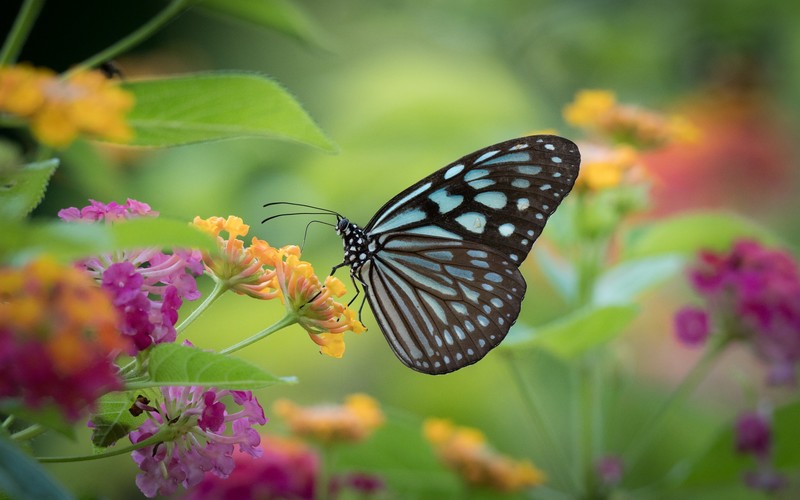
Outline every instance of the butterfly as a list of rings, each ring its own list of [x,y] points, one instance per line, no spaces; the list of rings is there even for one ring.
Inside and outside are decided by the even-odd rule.
[[[554,135],[534,135],[506,141],[478,150],[436,171],[399,193],[382,207],[363,228],[337,213],[336,233],[343,239],[344,260],[331,271],[348,265],[354,283],[360,283],[380,328],[394,353],[409,368],[427,374],[445,374],[477,362],[501,342],[517,319],[526,290],[526,283],[519,269],[549,218],[572,188],[579,173],[580,154],[574,142]]]

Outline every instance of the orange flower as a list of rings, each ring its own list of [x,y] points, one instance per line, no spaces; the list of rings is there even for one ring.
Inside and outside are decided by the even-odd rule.
[[[611,147],[595,144],[581,144],[582,162],[580,174],[576,182],[576,188],[589,191],[598,191],[615,187],[631,181],[642,180],[645,175],[643,170],[639,166],[637,152],[631,146],[621,145]]]
[[[609,139],[613,142],[625,143],[648,149],[659,147],[671,142],[695,142],[700,132],[686,119],[679,116],[667,116],[636,106],[618,104],[613,92],[601,90],[582,90],[576,96],[574,102],[565,106],[563,113],[565,121],[577,127],[586,129],[595,135]]]
[[[437,455],[444,464],[458,473],[471,486],[486,487],[503,492],[514,492],[542,484],[545,479],[544,473],[538,469],[529,461],[518,461],[498,453],[487,444],[485,437],[478,429],[454,426],[449,420],[432,418],[425,421],[423,431],[426,438],[434,447]]]
[[[300,260],[300,247],[289,245],[278,250],[270,247],[260,249],[259,257],[262,262],[274,268],[275,272],[274,287],[280,289],[280,297],[289,313],[297,315],[297,321],[306,330],[313,341],[322,347],[321,352],[332,357],[342,358],[344,350],[344,342],[341,334],[346,331],[361,333],[366,330],[357,318],[355,312],[335,300],[347,293],[343,283],[333,276],[328,276],[322,284],[310,263]]]
[[[40,141],[54,147],[67,147],[80,133],[113,141],[125,142],[130,140],[132,132],[124,118],[133,106],[133,98],[131,94],[120,89],[116,83],[109,81],[100,71],[85,71],[75,73],[65,79],[59,78],[53,71],[24,65],[0,68],[0,112],[6,112],[28,120],[32,131]]]
[[[234,292],[265,300],[274,298],[279,295],[279,291],[270,287],[276,274],[273,269],[269,269],[258,257],[266,252],[275,251],[265,241],[253,238],[251,246],[244,248],[244,242],[238,237],[247,235],[249,228],[240,217],[230,216],[226,219],[219,217],[211,217],[207,219],[194,218],[193,224],[200,229],[216,237],[220,248],[220,253],[216,255],[203,255],[203,261],[207,271],[225,284]],[[228,232],[228,238],[224,239],[219,235],[223,231]]]
[[[364,394],[354,394],[347,397],[344,405],[321,405],[306,407],[301,407],[288,400],[282,399],[275,402],[272,410],[286,420],[293,434],[303,437],[311,438],[323,443],[330,444],[336,442],[356,442],[365,439],[384,423],[384,416],[377,401]]]

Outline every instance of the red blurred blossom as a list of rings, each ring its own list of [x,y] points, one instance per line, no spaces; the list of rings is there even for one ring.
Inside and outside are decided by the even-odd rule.
[[[699,308],[689,307],[685,307],[677,313],[674,319],[674,326],[678,340],[686,346],[693,347],[703,344],[710,332],[710,328],[708,315],[705,310]]]
[[[761,457],[768,455],[771,449],[772,443],[772,438],[771,423],[765,416],[758,412],[751,411],[740,414],[735,424],[736,451],[740,453],[751,454]]]

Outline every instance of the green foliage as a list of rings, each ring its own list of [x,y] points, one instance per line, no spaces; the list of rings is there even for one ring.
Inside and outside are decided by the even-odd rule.
[[[30,163],[17,167],[10,165],[0,168],[0,220],[18,220],[24,218],[41,202],[50,179],[60,163],[59,159],[53,158],[40,162]]]
[[[125,83],[124,87],[135,95],[136,104],[128,119],[136,135],[131,145],[158,147],[249,136],[296,141],[332,152],[335,147],[292,96],[277,83],[261,74],[232,73],[209,73]]]
[[[198,386],[237,390],[251,390],[266,387],[271,385],[297,382],[292,378],[273,376],[257,365],[226,355],[210,352],[187,346],[175,344],[160,344],[153,347],[149,354],[147,370],[150,378],[146,381],[132,384],[141,387],[166,386]]]
[[[125,438],[133,430],[139,427],[147,417],[143,415],[135,416],[129,412],[139,394],[152,400],[157,396],[157,392],[145,390],[113,392],[105,395],[99,399],[97,408],[93,413],[91,420],[92,426],[92,432],[91,441],[96,449],[102,449],[113,445],[120,439]]]
[[[611,268],[598,277],[594,284],[592,296],[592,302],[597,305],[620,304],[632,303],[643,292],[679,274],[685,264],[685,258],[679,255],[666,254],[653,257],[625,261]]]
[[[12,498],[44,498],[56,500],[73,498],[73,496],[65,490],[36,462],[21,452],[19,448],[10,443],[7,439],[0,437],[0,494],[6,493]]]

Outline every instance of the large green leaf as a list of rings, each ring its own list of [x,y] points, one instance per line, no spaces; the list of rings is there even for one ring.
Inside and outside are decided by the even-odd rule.
[[[577,295],[577,275],[574,267],[571,263],[552,252],[547,247],[534,247],[533,255],[538,264],[544,276],[549,280],[553,287],[567,303],[574,301]]]
[[[52,478],[39,464],[23,453],[15,446],[5,438],[0,438],[0,497],[4,494],[16,499],[69,499],[74,497],[52,479]]]
[[[185,222],[160,217],[158,218],[137,218],[110,224],[90,224],[71,222],[52,222],[32,224],[11,223],[0,225],[4,238],[0,240],[0,254],[25,256],[41,253],[48,253],[66,261],[120,250],[153,247],[169,248],[173,247],[202,249],[213,252],[217,245],[212,237]]]
[[[166,146],[239,137],[252,136],[295,141],[333,152],[335,147],[292,96],[276,82],[261,75],[241,73],[208,73],[177,77],[124,83],[125,89],[134,93],[137,103],[127,119],[136,135],[131,144],[141,146]]]
[[[210,11],[230,16],[274,30],[294,38],[302,42],[322,47],[327,44],[320,28],[302,11],[292,3],[285,0],[203,0],[198,6]]]
[[[500,349],[525,349],[533,347],[541,347],[562,357],[568,358],[577,356],[592,348],[609,341],[618,336],[635,317],[640,309],[634,304],[623,304],[583,308],[550,323],[534,329],[525,329],[519,326],[512,329],[507,338],[501,345]]]
[[[677,216],[657,222],[636,233],[626,250],[626,259],[640,258],[669,253],[692,254],[702,249],[708,249],[720,251],[728,248],[734,241],[744,238],[756,239],[767,244],[780,244],[779,239],[764,228],[748,220],[732,214],[705,212]]]
[[[129,411],[138,396],[142,395],[152,400],[157,394],[143,390],[108,393],[99,399],[96,412],[92,415],[91,422],[93,430],[91,439],[94,446],[98,448],[104,448],[112,445],[118,440],[125,437],[133,430],[139,427],[147,417],[142,415],[134,416]]]
[[[625,261],[606,272],[596,280],[593,292],[593,303],[597,305],[624,304],[632,302],[638,294],[679,273],[685,262],[685,258],[679,255],[663,255],[654,257]]]
[[[21,219],[29,214],[40,202],[44,196],[49,181],[59,164],[59,160],[54,158],[48,160],[24,165],[20,167],[9,167],[0,169],[0,220],[12,220]]]
[[[159,344],[151,350],[148,360],[149,380],[136,384],[141,387],[164,386],[199,386],[238,390],[251,390],[277,384],[296,382],[293,378],[285,378],[273,376],[261,368],[249,362],[227,355],[204,351],[193,347],[176,344]]]

